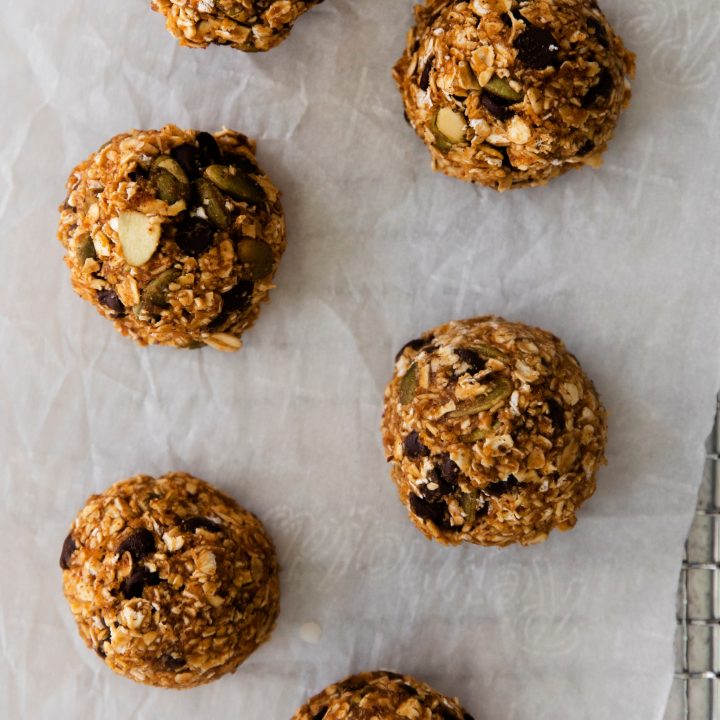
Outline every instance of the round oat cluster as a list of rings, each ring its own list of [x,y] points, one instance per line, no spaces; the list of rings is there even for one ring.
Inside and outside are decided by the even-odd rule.
[[[601,156],[614,132],[620,114],[631,98],[628,77],[634,73],[634,55],[627,51],[594,0],[427,0],[424,6],[416,6],[416,25],[409,33],[406,51],[394,67],[394,76],[402,95],[408,121],[430,149],[435,171],[502,190],[540,184],[573,168],[601,164]]]
[[[426,720],[473,720],[472,716],[464,710],[457,700],[442,695],[426,684],[410,676],[390,672],[379,671],[357,674],[330,686],[312,698],[295,713],[292,720],[404,720],[411,718]]]
[[[227,130],[213,134],[169,126],[157,131],[134,131],[114,137],[73,171],[67,183],[68,194],[61,211],[58,236],[64,247],[74,289],[114,323],[117,330],[144,345],[151,343],[192,349],[206,345],[231,352],[242,347],[241,334],[255,323],[261,304],[274,286],[273,278],[286,245],[284,217],[277,189],[257,165],[253,143],[241,134]]]
[[[595,492],[597,469],[603,464],[607,432],[607,416],[591,382],[560,340],[544,330],[490,316],[448,323],[426,333],[404,346],[396,358],[394,376],[386,390],[382,430],[384,446],[402,502],[407,506],[411,520],[428,537],[446,544],[473,543],[484,545],[532,544],[545,540],[552,529],[568,530],[575,525],[577,508]]]
[[[322,0],[152,0],[151,7],[165,16],[167,29],[178,39],[181,45],[203,48],[210,44],[229,45],[237,49],[248,52],[267,51],[282,42],[289,34],[297,18]]]
[[[73,523],[62,549],[63,589],[83,639],[114,671],[141,683],[172,688],[186,688],[206,683],[234,670],[260,645],[269,638],[279,611],[278,565],[273,545],[259,520],[227,496],[202,481],[184,473],[170,473],[157,479],[142,474],[115,484],[103,493],[90,498]]]

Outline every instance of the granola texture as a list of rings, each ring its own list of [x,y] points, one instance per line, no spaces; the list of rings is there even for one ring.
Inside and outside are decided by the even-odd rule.
[[[416,25],[409,31],[406,50],[396,64],[393,73],[405,104],[406,118],[431,151],[433,169],[466,181],[477,182],[501,191],[524,186],[541,185],[570,169],[589,165],[597,168],[622,112],[631,98],[629,79],[634,73],[634,55],[627,51],[594,0],[429,0],[415,8]]]
[[[178,689],[201,685],[235,670],[255,649],[269,638],[279,611],[278,566],[274,547],[259,520],[229,497],[188,474],[175,472],[156,479],[142,474],[117,483],[100,495],[91,496],[73,523],[63,545],[60,562],[63,573],[63,588],[83,640],[116,672],[140,683]]]
[[[603,464],[607,433],[607,416],[592,383],[560,340],[544,330],[490,316],[447,323],[406,344],[397,356],[393,378],[386,389],[382,429],[384,447],[394,482],[414,524],[429,538],[445,544],[474,543],[482,545],[534,544],[545,540],[552,529],[567,530],[575,525],[577,508],[595,492],[597,469]]]
[[[65,259],[75,291],[115,324],[116,329],[142,345],[159,344],[191,349],[207,345],[222,351],[236,351],[242,346],[241,335],[256,322],[262,302],[267,300],[285,245],[285,222],[277,188],[256,164],[254,143],[242,134],[227,129],[213,134],[167,126],[160,130],[134,131],[116,136],[74,169],[67,182],[67,197],[61,209],[58,237],[66,251]]]
[[[229,45],[237,49],[248,52],[266,51],[276,46],[287,37],[298,17],[323,0],[152,0],[151,8],[165,16],[167,29],[178,39],[181,45],[198,48],[204,48],[211,44]]]
[[[472,716],[464,710],[457,700],[442,695],[426,684],[410,676],[391,672],[378,671],[358,674],[330,686],[312,698],[295,713],[292,720],[406,720],[410,717],[414,720],[473,720]]]

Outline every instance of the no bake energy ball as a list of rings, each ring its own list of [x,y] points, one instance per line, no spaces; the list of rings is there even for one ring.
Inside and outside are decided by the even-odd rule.
[[[403,98],[407,120],[430,149],[434,169],[451,176],[503,190],[544,183],[570,169],[587,165],[598,166],[623,109],[631,99],[628,79],[634,72],[634,55],[627,51],[594,0],[430,0],[415,9],[416,25],[409,33],[406,51],[393,70]]]
[[[136,131],[116,136],[72,171],[67,184],[67,199],[62,207],[58,236],[64,247],[74,289],[114,323],[117,330],[143,345],[154,343],[192,349],[206,345],[231,352],[241,347],[240,335],[256,321],[262,301],[267,299],[285,244],[285,223],[277,189],[257,165],[253,143],[241,134],[228,130],[213,134],[168,126],[158,131]]]
[[[543,330],[489,316],[447,323],[406,344],[396,358],[394,377],[386,389],[382,431],[384,445],[394,481],[415,525],[428,537],[445,544],[474,543],[482,545],[532,544],[545,540],[552,529],[568,530],[575,525],[577,508],[595,492],[597,469],[603,464],[607,430],[606,414],[590,381],[560,340]]]
[[[84,641],[116,672],[142,683],[171,688],[185,688],[207,683],[235,670],[270,635],[279,611],[278,567],[274,547],[259,520],[227,496],[202,481],[184,473],[170,473],[157,479],[142,474],[116,484],[100,495],[91,496],[75,520],[62,548],[63,589]]]
[[[292,720],[389,720],[406,720],[411,717],[420,720],[474,720],[457,701],[441,695],[426,684],[410,676],[384,671],[357,674],[330,686],[312,698],[294,714]]]
[[[288,36],[297,18],[322,0],[152,0],[151,7],[165,16],[167,29],[178,39],[181,45],[204,48],[211,44],[230,45],[240,50],[249,52],[266,51],[277,45]]]

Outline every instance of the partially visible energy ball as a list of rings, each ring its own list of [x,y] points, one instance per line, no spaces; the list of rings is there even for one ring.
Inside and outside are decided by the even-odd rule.
[[[429,0],[415,9],[416,25],[409,33],[406,51],[394,67],[394,76],[403,97],[407,119],[430,150],[435,171],[500,190],[542,184],[572,168],[598,165],[631,94],[628,78],[634,74],[634,55],[625,49],[594,0]]]
[[[455,699],[451,699],[439,693],[426,684],[410,676],[384,671],[359,673],[330,686],[312,698],[295,713],[292,720],[405,720],[412,717],[421,720],[474,720]]]
[[[177,472],[156,479],[142,474],[115,484],[100,495],[91,496],[75,520],[62,548],[63,589],[83,639],[115,672],[142,683],[171,688],[185,688],[207,683],[235,670],[260,644],[269,638],[279,611],[278,565],[274,547],[259,520],[226,495],[190,475]]]
[[[186,348],[209,346],[230,352],[242,347],[241,334],[255,323],[261,304],[274,286],[273,278],[286,245],[284,216],[276,187],[257,165],[253,143],[241,134],[228,130],[214,134],[169,126],[157,131],[133,131],[115,137],[73,170],[67,184],[68,195],[62,208],[58,236],[66,251],[65,259],[75,291],[114,323],[116,329],[143,345],[150,343]]]
[[[151,7],[165,16],[167,29],[178,39],[181,45],[204,48],[211,44],[229,45],[237,49],[249,52],[266,51],[277,45],[287,37],[298,17],[323,0],[152,0]]]
[[[428,537],[445,544],[474,543],[482,545],[532,544],[545,540],[552,529],[568,530],[576,524],[576,511],[595,491],[597,469],[603,464],[607,433],[606,413],[591,382],[559,339],[543,330],[489,316],[448,323],[426,333],[404,346],[396,358],[394,376],[386,390],[381,434],[395,484],[414,524]]]

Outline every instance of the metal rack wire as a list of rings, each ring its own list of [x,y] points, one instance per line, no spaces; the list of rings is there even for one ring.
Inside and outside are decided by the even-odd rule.
[[[687,541],[678,589],[676,646],[676,672],[664,720],[720,720],[720,425],[716,411],[715,427],[707,443],[707,452],[703,482],[701,486],[696,513]]]

